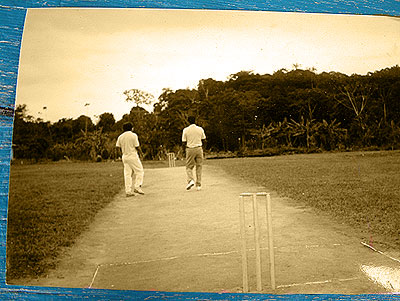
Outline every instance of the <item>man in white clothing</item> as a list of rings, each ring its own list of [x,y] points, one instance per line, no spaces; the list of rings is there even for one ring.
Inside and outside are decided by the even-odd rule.
[[[195,117],[191,116],[188,119],[190,125],[184,129],[182,135],[182,140],[184,151],[186,151],[186,167],[187,179],[188,183],[185,189],[190,190],[196,183],[197,190],[201,190],[202,162],[203,164],[203,145],[205,142],[206,137],[203,128],[195,124]],[[196,165],[196,181],[193,175],[193,170]]]
[[[127,197],[134,196],[134,193],[145,194],[141,188],[143,183],[144,171],[139,155],[143,158],[143,154],[140,146],[137,134],[132,132],[133,127],[131,123],[127,121],[123,126],[124,133],[119,136],[116,143],[116,147],[121,148],[122,152],[122,160],[124,167],[124,171],[125,191]],[[132,179],[135,175],[134,188],[132,192]]]

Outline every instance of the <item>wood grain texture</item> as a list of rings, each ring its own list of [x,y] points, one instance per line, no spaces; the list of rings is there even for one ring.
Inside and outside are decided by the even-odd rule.
[[[34,300],[51,299],[78,299],[87,298],[111,300],[132,299],[142,300],[147,299],[196,300],[249,300],[257,299],[261,295],[243,294],[179,293],[120,291],[81,289],[71,289],[32,287],[7,286],[5,280],[6,258],[6,232],[10,160],[11,156],[13,113],[15,102],[19,57],[25,16],[27,8],[66,7],[141,8],[176,9],[248,10],[288,12],[343,14],[378,15],[400,16],[400,0],[394,0],[389,1],[379,0],[372,1],[362,0],[345,1],[339,0],[302,1],[282,0],[271,1],[251,0],[244,1],[236,0],[225,1],[219,0],[199,0],[195,1],[181,0],[155,1],[138,0],[134,1],[120,0],[105,0],[97,1],[93,0],[33,1],[14,1],[0,0],[0,143],[0,268],[0,299],[30,299]],[[309,295],[293,296],[262,295],[263,299],[303,299],[308,300],[333,298],[343,300],[363,300],[370,299],[381,300],[398,299],[392,295],[344,296],[321,295],[317,296]]]

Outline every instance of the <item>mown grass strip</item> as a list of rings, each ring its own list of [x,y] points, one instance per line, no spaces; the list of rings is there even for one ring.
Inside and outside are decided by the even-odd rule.
[[[17,165],[11,166],[7,234],[7,281],[23,277],[35,277],[43,274],[50,268],[54,267],[61,248],[71,246],[75,240],[88,226],[98,211],[105,207],[123,187],[122,163],[56,163],[58,164]]]
[[[95,217],[96,213],[112,201],[115,195],[123,189],[123,162],[84,163],[80,162],[61,162],[57,163],[22,165],[12,164],[10,172],[10,181],[7,234],[7,281],[20,278],[41,276],[56,265],[58,256],[62,248],[71,246],[79,235],[85,230]],[[163,161],[144,161],[144,169],[168,167],[168,162]],[[182,162],[178,162],[177,166],[182,165]]]
[[[280,195],[289,197],[300,205],[307,205],[329,214],[361,231],[373,234],[375,238],[379,237],[387,243],[400,246],[400,151],[387,151],[382,152],[329,153],[319,154],[279,156],[275,157],[210,160],[206,164],[216,164],[221,167],[229,174],[257,184],[278,192]]]

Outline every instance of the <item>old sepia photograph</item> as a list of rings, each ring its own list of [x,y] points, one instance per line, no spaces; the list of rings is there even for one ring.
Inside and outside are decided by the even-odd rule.
[[[6,280],[8,285],[142,291],[291,295],[296,294],[391,294],[400,292],[400,18],[387,16],[274,12],[264,11],[80,8],[35,8],[27,10],[21,45],[12,140],[6,250]]]

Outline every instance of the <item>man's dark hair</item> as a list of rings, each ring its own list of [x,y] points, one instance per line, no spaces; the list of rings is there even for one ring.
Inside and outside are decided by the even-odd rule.
[[[133,127],[132,123],[131,122],[127,122],[123,124],[123,130],[126,131],[131,131]]]
[[[188,118],[188,122],[191,124],[194,124],[196,120],[197,119],[193,116],[189,116]]]

